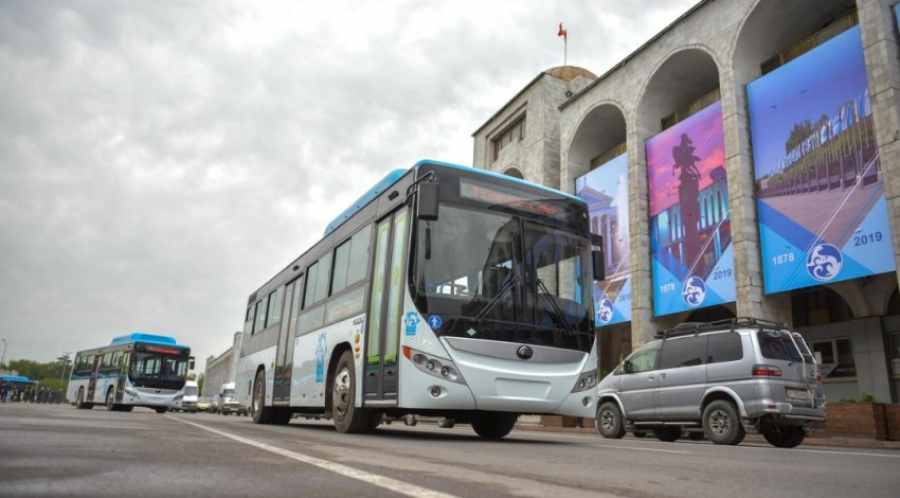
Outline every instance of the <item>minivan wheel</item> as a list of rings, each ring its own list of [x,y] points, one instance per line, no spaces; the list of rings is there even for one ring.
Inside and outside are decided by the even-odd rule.
[[[613,402],[607,401],[599,407],[596,417],[596,426],[598,431],[604,438],[619,439],[623,437],[626,433],[620,411],[617,405]]]
[[[715,444],[724,445],[738,445],[744,438],[745,432],[740,420],[736,407],[733,403],[723,400],[716,400],[707,405],[704,410],[702,419],[704,432],[707,438]]]
[[[657,429],[653,430],[654,436],[659,440],[665,442],[672,442],[677,441],[681,436],[683,430],[679,427],[667,427],[665,428]]]
[[[773,446],[781,448],[792,448],[801,444],[804,440],[806,435],[804,429],[800,426],[795,426],[773,425],[763,429],[761,431],[766,440]]]

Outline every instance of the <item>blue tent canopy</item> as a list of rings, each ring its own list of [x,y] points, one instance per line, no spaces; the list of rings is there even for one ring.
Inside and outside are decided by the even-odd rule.
[[[22,376],[0,375],[0,381],[3,381],[13,383],[23,383],[36,384],[38,381],[31,381],[28,377]]]

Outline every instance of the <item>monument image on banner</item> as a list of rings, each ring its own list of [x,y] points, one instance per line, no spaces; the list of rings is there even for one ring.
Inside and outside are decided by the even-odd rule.
[[[647,141],[647,153],[651,225],[651,249],[654,290],[654,314],[658,316],[735,301],[732,240],[727,187],[721,102],[716,102]]]
[[[576,194],[588,203],[592,232],[603,237],[606,266],[606,279],[602,281],[595,281],[593,290],[596,326],[602,326],[631,321],[630,248],[628,201],[627,155],[623,154],[598,167],[587,174],[576,179]]]
[[[748,85],[748,96],[752,133],[765,291],[773,293],[893,271],[895,267],[889,222],[875,137],[860,31],[858,25]]]

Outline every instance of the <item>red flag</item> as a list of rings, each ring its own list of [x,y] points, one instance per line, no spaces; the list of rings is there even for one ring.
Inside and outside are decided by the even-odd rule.
[[[560,22],[559,27],[558,36],[561,36],[567,39],[567,30],[563,28],[562,22],[561,24]]]

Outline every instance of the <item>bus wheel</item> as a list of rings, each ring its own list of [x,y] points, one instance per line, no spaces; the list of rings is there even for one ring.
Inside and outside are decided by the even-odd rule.
[[[119,409],[121,411],[126,412],[130,412],[133,410],[134,406],[130,405],[121,405]]]
[[[84,401],[85,394],[84,393],[84,388],[80,387],[77,394],[76,399],[76,409],[88,409],[92,408],[92,404]]]
[[[278,407],[280,408],[275,408],[275,412],[272,420],[272,424],[279,425],[288,425],[293,416],[293,413],[289,407]],[[240,415],[240,412],[235,415]]]
[[[261,369],[257,374],[254,383],[251,404],[251,412],[254,424],[272,424],[274,408],[265,406],[265,373]],[[222,413],[227,414],[227,412]]]
[[[485,439],[494,440],[499,440],[509,434],[513,428],[518,418],[518,414],[507,413],[484,412],[486,413],[480,413],[473,417],[471,423],[473,428],[478,435]]]
[[[343,353],[337,364],[333,381],[332,394],[332,412],[337,430],[343,433],[359,433],[370,429],[372,421],[364,409],[355,406],[355,371],[352,352],[348,350]]]
[[[106,398],[106,409],[109,411],[118,411],[117,407],[115,404],[115,391],[113,387],[109,387]]]

